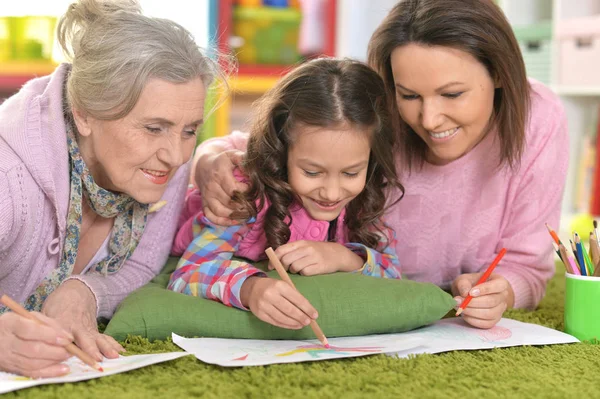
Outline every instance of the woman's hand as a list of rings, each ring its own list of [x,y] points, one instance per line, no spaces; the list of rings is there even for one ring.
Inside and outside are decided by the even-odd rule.
[[[233,173],[234,169],[242,163],[244,153],[237,150],[231,150],[218,153],[213,153],[207,152],[198,158],[195,168],[195,182],[200,191],[202,198],[204,214],[210,221],[218,225],[230,225],[238,223],[229,217],[234,210],[231,203],[231,197],[235,191],[243,192],[247,191],[248,187],[245,183],[238,182]]]
[[[317,311],[312,306],[305,297],[300,294],[295,288],[283,281],[270,278],[253,276],[246,279],[241,288],[240,297],[242,304],[248,308],[260,319],[266,322],[279,327],[289,329],[300,329],[309,324],[311,319],[316,319],[318,315]]]
[[[93,294],[86,285],[77,280],[68,280],[62,284],[49,296],[44,304],[42,311],[45,315],[55,319],[59,324],[73,335],[76,345],[98,361],[102,361],[103,357],[112,358],[117,358],[120,352],[126,351],[118,342],[111,337],[98,332],[96,317],[96,300]]]
[[[504,312],[514,304],[514,293],[508,281],[502,276],[498,274],[491,274],[490,278],[485,282],[474,287],[474,286],[483,273],[473,273],[469,274],[464,274],[455,279],[452,285],[452,291],[458,307],[470,293],[473,298],[464,310],[461,315],[467,323],[475,327],[487,329],[493,327],[501,319]]]
[[[7,312],[0,316],[0,370],[29,377],[38,378],[56,377],[69,373],[69,367],[61,363],[71,357],[65,346],[73,341],[73,336],[65,330],[54,320],[36,312],[30,313],[45,324],[41,325],[32,320],[22,317],[12,312]]]
[[[347,248],[340,244],[331,242],[324,242],[306,241],[302,240],[282,245],[275,250],[275,253],[285,268],[291,272],[307,276],[332,273],[340,271],[348,272],[360,269],[364,264],[364,260],[359,256]],[[273,269],[273,266],[269,264],[269,269]]]

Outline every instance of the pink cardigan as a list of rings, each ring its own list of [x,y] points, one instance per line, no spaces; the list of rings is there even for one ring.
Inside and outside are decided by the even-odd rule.
[[[0,294],[7,294],[22,304],[33,292],[48,273],[59,264],[63,248],[70,191],[70,183],[65,124],[62,108],[62,93],[67,65],[63,64],[51,75],[30,81],[15,95],[5,101],[0,107],[0,203]],[[165,263],[170,251],[179,215],[182,209],[189,177],[190,161],[179,169],[169,184],[163,198],[168,203],[157,212],[150,214],[142,239],[134,253],[117,273],[104,276],[93,274],[71,276],[86,284],[92,291],[97,299],[98,317],[110,317],[119,303],[131,292],[145,284],[157,274]]]

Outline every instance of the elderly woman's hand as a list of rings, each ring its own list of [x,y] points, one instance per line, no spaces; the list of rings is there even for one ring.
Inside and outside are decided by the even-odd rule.
[[[55,319],[62,326],[74,336],[75,342],[81,349],[98,361],[102,361],[104,356],[108,358],[118,358],[119,352],[126,351],[118,342],[111,337],[98,332],[96,317],[96,301],[93,294],[86,285],[77,280],[67,280],[47,298],[42,310],[44,314]]]
[[[42,325],[11,312],[0,315],[0,370],[35,378],[55,377],[69,373],[69,367],[62,363],[71,356],[64,347],[74,340],[72,335],[60,327],[59,323],[37,312],[32,312],[33,316],[45,323]]]
[[[202,198],[204,214],[210,221],[218,225],[231,225],[237,223],[229,217],[234,210],[231,204],[231,197],[235,191],[244,192],[248,189],[247,185],[236,180],[233,173],[234,168],[241,164],[244,154],[243,152],[236,150],[231,150],[218,153],[208,152],[199,156],[195,168],[195,182],[200,191]]]

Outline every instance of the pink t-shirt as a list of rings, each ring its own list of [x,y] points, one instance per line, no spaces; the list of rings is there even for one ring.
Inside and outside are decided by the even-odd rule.
[[[568,165],[568,134],[565,113],[557,96],[539,82],[532,81],[532,95],[530,119],[526,128],[526,146],[518,169],[498,168],[498,139],[495,131],[490,132],[473,150],[447,165],[439,166],[426,163],[410,175],[400,170],[400,177],[406,191],[403,199],[389,210],[385,221],[397,232],[397,253],[402,262],[402,273],[405,278],[435,284],[447,290],[459,274],[484,271],[503,246],[508,252],[494,271],[509,280],[515,294],[515,308],[535,308],[543,296],[547,282],[554,274],[553,247],[545,222],[558,229],[561,203]],[[247,134],[235,132],[226,138],[212,139],[229,148],[246,149]]]

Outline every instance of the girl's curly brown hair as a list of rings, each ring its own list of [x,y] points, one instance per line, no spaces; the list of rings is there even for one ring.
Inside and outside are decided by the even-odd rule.
[[[393,203],[397,202],[404,194],[404,189],[397,177],[394,159],[395,137],[389,122],[390,111],[383,81],[372,69],[360,62],[346,59],[321,58],[303,64],[288,74],[256,104],[257,113],[250,134],[246,156],[242,168],[249,179],[250,190],[243,194],[237,192],[233,199],[241,206],[243,214],[256,215],[265,204],[265,197],[271,205],[266,213],[264,224],[268,245],[275,248],[289,242],[291,221],[290,206],[300,202],[288,183],[287,161],[289,148],[293,143],[294,127],[300,124],[331,129],[345,125],[358,126],[369,135],[371,147],[366,184],[362,192],[347,205],[345,221],[349,240],[375,249],[378,244],[378,234],[383,228],[382,217],[386,209],[387,193],[396,188],[401,194]]]

